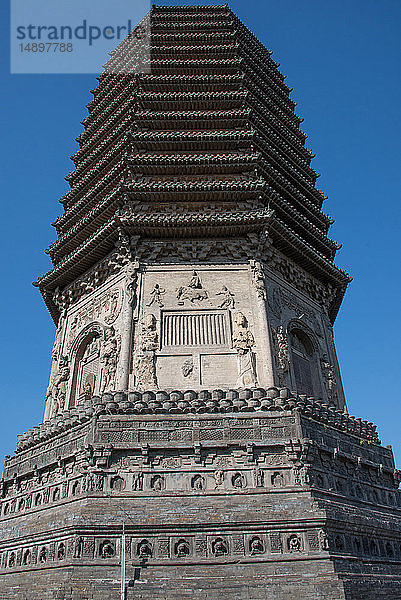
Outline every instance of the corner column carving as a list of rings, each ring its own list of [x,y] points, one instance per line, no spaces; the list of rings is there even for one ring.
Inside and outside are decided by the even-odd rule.
[[[251,269],[253,286],[256,293],[258,312],[261,323],[261,329],[266,346],[261,354],[264,365],[264,376],[266,379],[263,383],[263,385],[272,386],[274,385],[274,371],[272,363],[272,352],[270,336],[270,332],[266,305],[267,297],[267,291],[264,271],[261,263],[257,261],[251,260],[250,265]]]
[[[133,320],[133,316],[137,301],[138,274],[139,268],[139,263],[135,261],[127,264],[125,268],[125,288],[124,301],[122,313],[121,342],[120,358],[116,381],[116,389],[127,390],[129,385],[129,379],[131,355]]]

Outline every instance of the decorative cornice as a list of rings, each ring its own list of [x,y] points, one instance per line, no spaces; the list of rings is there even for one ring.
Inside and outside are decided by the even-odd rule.
[[[352,434],[369,443],[380,444],[375,425],[344,413],[320,401],[290,392],[287,388],[266,388],[199,391],[161,391],[104,393],[102,397],[94,397],[73,409],[61,413],[18,437],[17,454],[57,436],[62,432],[90,420],[95,416],[111,414],[174,414],[225,413],[251,413],[258,414],[266,412],[282,413],[288,411],[298,411],[305,417],[322,423],[329,427]]]

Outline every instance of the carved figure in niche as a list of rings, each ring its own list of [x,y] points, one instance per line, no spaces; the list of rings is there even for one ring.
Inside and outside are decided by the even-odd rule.
[[[152,314],[148,314],[143,321],[141,336],[139,344],[140,348],[140,354],[136,357],[135,367],[136,383],[139,390],[152,389],[157,388],[156,370],[154,354],[158,347],[158,335],[156,329],[156,317]]]
[[[57,554],[57,558],[58,560],[62,560],[65,558],[66,554],[66,548],[64,543],[62,542],[58,545]]]
[[[39,562],[41,563],[45,563],[47,560],[47,549],[46,547],[42,547],[40,550],[39,555]]]
[[[321,550],[325,551],[329,550],[329,545],[328,538],[324,530],[322,529],[318,532],[319,542]]]
[[[96,475],[95,480],[95,490],[100,491],[102,491],[104,486],[104,478],[103,474],[100,473]]]
[[[235,307],[235,303],[234,298],[235,294],[230,291],[226,286],[223,286],[221,291],[216,293],[217,296],[223,296],[222,302],[218,305],[221,308],[233,308]]]
[[[335,549],[340,551],[344,550],[344,544],[343,540],[341,536],[337,535],[334,540]]]
[[[115,379],[118,357],[118,343],[114,328],[115,327],[110,327],[105,330],[103,344],[100,357],[100,362],[102,365],[102,377],[101,394],[112,389],[115,383]]]
[[[302,546],[300,537],[296,535],[292,535],[288,540],[288,548],[290,552],[297,552],[301,551],[301,546]]]
[[[77,537],[74,544],[74,558],[81,558],[83,553],[84,541],[82,537]]]
[[[93,491],[95,488],[96,482],[96,478],[94,473],[92,472],[88,472],[85,479],[85,487],[86,491]]]
[[[8,564],[9,567],[11,568],[15,567],[16,563],[16,554],[13,552],[12,552],[9,557]]]
[[[302,480],[300,467],[295,465],[293,468],[294,485],[298,486],[302,485]]]
[[[326,353],[320,360],[322,374],[326,390],[327,396],[330,401],[335,401],[337,397],[337,381],[335,373],[334,366],[330,363]]]
[[[52,496],[53,501],[58,501],[60,498],[60,490],[59,488],[55,488],[53,492],[53,498]]]
[[[266,300],[267,295],[266,291],[265,278],[263,269],[262,265],[258,262],[254,262],[251,266],[253,277],[253,283],[257,293],[258,297],[264,300]]]
[[[143,321],[140,345],[142,351],[156,351],[158,348],[158,337],[156,329],[156,317],[152,314],[147,314]]]
[[[259,487],[264,487],[264,480],[265,476],[264,471],[258,468],[257,467],[255,476],[256,482],[256,486]]]
[[[138,556],[144,559],[147,559],[151,557],[153,553],[151,544],[146,540],[142,540],[138,545],[137,548],[137,552]]]
[[[134,306],[136,303],[136,293],[138,274],[138,269],[136,264],[132,263],[128,263],[126,270],[126,288],[129,306]]]
[[[71,495],[73,496],[78,494],[79,492],[80,494],[80,482],[78,481],[73,482],[73,483],[71,487]]]
[[[179,540],[175,545],[174,552],[175,550],[175,555],[180,558],[184,558],[190,554],[190,547],[189,543],[185,540]]]
[[[215,489],[216,489],[223,485],[224,481],[224,472],[221,470],[216,470],[213,475],[215,482]]]
[[[105,322],[110,325],[116,320],[121,310],[122,306],[122,299],[123,295],[122,291],[118,290],[113,290],[115,291],[110,292],[107,298],[105,306],[106,306]]]
[[[16,563],[16,554],[13,552],[12,552],[9,557],[8,565],[10,568],[15,567]]]
[[[284,478],[281,472],[274,472],[271,478],[273,488],[274,487],[283,487],[284,485]]]
[[[227,555],[228,553],[228,546],[227,542],[220,538],[217,538],[212,544],[212,551],[215,556],[220,556]]]
[[[275,316],[279,319],[281,318],[282,308],[282,303],[280,289],[278,288],[274,288],[271,294],[269,294],[268,299],[268,304],[270,309],[274,316]]]
[[[202,284],[200,278],[195,270],[194,270],[190,281],[188,285],[192,288],[195,289],[202,289]]]
[[[45,400],[46,402],[53,397],[52,390],[56,378],[62,365],[58,365],[59,357],[61,362],[60,352],[62,345],[62,336],[64,328],[64,324],[65,320],[63,316],[60,316],[56,332],[55,339],[51,355],[52,359],[51,371],[49,381],[48,387],[46,391]],[[49,416],[53,416],[55,414],[59,411],[59,404],[55,398],[53,398],[51,409]]]
[[[99,549],[99,554],[101,558],[106,559],[111,558],[115,556],[115,548],[114,544],[110,541],[109,540],[105,540],[100,544]]]
[[[185,360],[181,367],[181,371],[182,371],[184,377],[188,377],[192,374],[194,367],[193,360],[192,358]]]
[[[178,304],[184,304],[184,300],[188,300],[192,303],[196,300],[200,301],[204,300],[208,298],[208,292],[203,288],[201,280],[199,276],[196,271],[193,271],[190,281],[188,286],[182,286],[178,289],[177,294]]]
[[[138,491],[142,490],[143,486],[143,476],[141,472],[136,472],[133,477],[132,486],[133,491]]]
[[[156,370],[154,354],[153,352],[151,355],[139,355],[136,360],[135,364],[136,386],[138,390],[142,391],[156,389],[158,387],[156,375]]]
[[[265,552],[265,547],[263,542],[259,537],[255,537],[251,539],[249,546],[251,555],[261,554]]]
[[[51,356],[53,361],[57,361],[59,357],[59,353],[61,346],[61,342],[62,334],[64,326],[64,317],[60,316],[57,327],[54,344],[53,347]]]
[[[84,352],[83,357],[86,358],[94,354],[97,354],[99,350],[99,338],[98,336],[94,336],[89,342],[86,347]]]
[[[237,312],[234,316],[233,341],[233,345],[239,353],[247,353],[254,344],[254,338],[252,333],[248,329],[247,321],[245,317],[242,312]]]
[[[162,300],[162,295],[165,294],[165,290],[160,287],[159,284],[155,284],[154,288],[153,289],[150,293],[150,301],[146,306],[150,307],[152,304],[156,304],[160,307],[161,307],[165,306]]]
[[[111,489],[118,491],[123,491],[121,490],[125,489],[125,482],[123,478],[118,476],[111,478],[110,485]]]
[[[247,321],[243,313],[238,312],[234,315],[233,338],[233,347],[238,351],[238,378],[237,383],[238,387],[252,387],[257,384],[256,373],[255,355],[251,350],[255,343],[253,335],[248,329]]]
[[[199,475],[197,475],[192,478],[191,486],[193,490],[201,491],[205,489],[205,481],[203,477]]]
[[[89,399],[93,396],[96,379],[96,376],[91,373],[86,376],[86,380],[84,386],[84,395],[85,399]]]
[[[28,549],[26,549],[23,554],[22,563],[23,565],[27,565],[31,564],[32,557],[31,556],[31,551]]]
[[[61,355],[58,366],[48,387],[45,398],[46,402],[51,401],[52,403],[51,415],[57,414],[60,410],[64,408],[66,395],[66,389],[70,374],[70,370],[68,357]]]
[[[236,473],[232,478],[232,485],[234,488],[241,489],[245,487],[246,483],[243,475],[239,473]]]
[[[163,478],[159,475],[157,475],[153,477],[151,481],[151,488],[155,491],[162,491],[164,487],[164,482]]]
[[[385,545],[386,555],[393,558],[394,552],[393,548],[390,542],[387,542]]]
[[[274,355],[277,371],[280,386],[284,386],[289,372],[289,367],[290,363],[289,358],[289,349],[288,340],[282,325],[281,325],[276,329],[272,326],[272,332],[274,351]]]

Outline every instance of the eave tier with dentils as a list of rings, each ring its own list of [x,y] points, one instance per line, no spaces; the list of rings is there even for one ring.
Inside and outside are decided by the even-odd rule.
[[[228,8],[220,7],[154,8],[144,22],[150,22],[150,38],[142,43],[133,36],[123,41],[113,53],[88,106],[89,115],[83,120],[85,131],[77,138],[80,148],[73,157],[76,169],[67,177],[72,189],[61,199],[66,212],[54,222],[60,238],[47,249],[56,267],[41,282],[42,289],[56,280],[64,286],[96,257],[111,249],[121,209],[128,199],[135,208],[128,227],[137,234],[152,238],[162,235],[189,236],[202,230],[205,236],[228,236],[260,228],[268,206],[274,210],[275,217],[270,225],[279,248],[315,275],[343,288],[349,279],[331,263],[339,246],[326,236],[332,219],[320,211],[324,196],[314,187],[317,175],[310,165],[312,154],[304,145],[306,137],[299,127],[302,119],[294,113],[295,103],[289,96],[290,90],[267,49],[255,38]],[[148,72],[137,74],[128,71],[135,62],[133,48],[148,51]],[[126,66],[124,74],[111,73],[113,65]],[[175,204],[176,213],[166,210],[169,204]],[[185,205],[194,207],[189,214]]]
[[[310,167],[311,154],[300,143],[296,143],[289,137],[273,114],[262,110],[261,98],[257,98],[243,87],[240,91],[196,92],[146,92],[137,94],[138,108],[134,114],[138,124],[151,129],[155,128],[151,118],[151,112],[156,116],[159,112],[159,121],[162,112],[166,113],[166,122],[162,127],[171,129],[177,119],[173,114],[182,111],[188,114],[188,123],[186,127],[194,129],[196,125],[196,119],[190,117],[190,113],[204,113],[211,127],[219,127],[219,122],[229,123],[232,128],[240,127],[242,123],[253,122],[258,123],[258,128],[266,131],[273,145],[278,145],[279,151],[302,172],[304,176],[314,184],[317,174]],[[199,124],[198,129],[204,129],[207,125],[199,117]]]
[[[278,217],[282,219],[304,240],[313,246],[329,260],[334,258],[338,245],[332,240],[326,237],[323,233],[272,190],[268,186],[264,178],[252,179],[239,179],[222,180],[216,177],[215,179],[197,181],[192,179],[176,181],[167,179],[164,181],[145,179],[141,181],[137,180],[127,183],[124,189],[131,199],[142,203],[146,202],[161,203],[179,203],[207,201],[211,203],[215,202],[240,201],[247,200],[261,202],[273,208]]]
[[[336,315],[347,284],[351,280],[348,274],[334,265],[312,247],[297,236],[267,209],[256,209],[243,213],[239,211],[211,215],[195,213],[188,213],[184,215],[168,215],[164,213],[142,214],[126,217],[119,217],[111,219],[98,231],[63,259],[60,263],[38,280],[36,284],[40,288],[51,313],[57,323],[58,311],[52,299],[52,291],[58,287],[63,288],[83,273],[113,249],[122,228],[127,233],[147,239],[196,239],[207,237],[214,239],[230,238],[262,230],[267,230],[275,245],[285,254],[320,280],[329,283],[338,289],[337,300],[331,308],[330,314],[333,321]]]

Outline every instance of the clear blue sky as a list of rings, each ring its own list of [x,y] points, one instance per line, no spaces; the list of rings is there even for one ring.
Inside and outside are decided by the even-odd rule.
[[[330,234],[344,245],[337,256],[337,263],[354,275],[335,327],[337,348],[350,413],[378,423],[382,443],[392,443],[401,467],[400,410],[400,261],[399,242],[400,212],[400,45],[401,2],[397,0],[305,0],[255,1],[233,0],[230,6],[268,47],[286,75],[298,113],[304,118],[303,129],[308,135],[307,145],[317,154],[312,166],[322,174],[317,184],[329,197],[323,209],[337,220]],[[42,420],[44,407],[44,395],[48,380],[54,328],[40,295],[30,283],[49,268],[49,259],[42,251],[56,237],[50,222],[62,211],[58,200],[67,189],[64,177],[73,167],[69,157],[78,148],[74,138],[83,130],[80,122],[87,114],[85,106],[92,98],[89,92],[96,84],[95,75],[9,75],[8,8],[1,4],[1,119],[2,217],[1,221],[2,291],[1,391],[2,407],[0,455],[14,452],[16,436]]]

